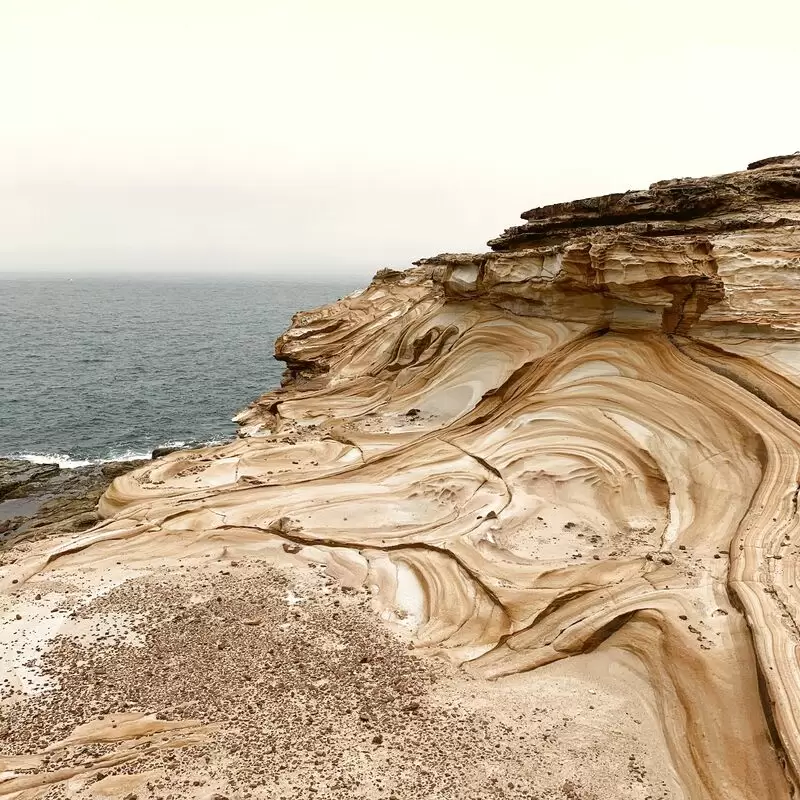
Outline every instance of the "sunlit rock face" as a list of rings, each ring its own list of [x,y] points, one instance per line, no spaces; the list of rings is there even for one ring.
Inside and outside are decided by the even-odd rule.
[[[757,161],[746,171],[711,178],[664,181],[638,191],[534,209],[479,255],[447,254],[423,260],[407,272],[381,271],[368,288],[321,309],[297,314],[275,350],[288,367],[283,387],[267,394],[238,416],[243,436],[228,446],[174,454],[116,480],[100,503],[107,520],[93,531],[25,565],[29,572],[79,559],[115,541],[115,558],[212,542],[244,551],[269,541],[291,552],[312,547],[343,583],[371,585],[384,620],[411,628],[415,647],[448,657],[479,678],[493,680],[591,652],[606,663],[634,664],[652,690],[645,700],[661,723],[677,798],[740,800],[795,797],[800,759],[799,575],[800,401],[800,155]]]

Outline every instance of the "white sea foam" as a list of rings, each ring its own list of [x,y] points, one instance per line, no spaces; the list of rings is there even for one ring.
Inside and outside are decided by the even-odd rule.
[[[91,459],[79,459],[68,454],[54,453],[17,453],[10,457],[17,459],[26,460],[34,464],[56,464],[63,469],[70,469],[92,465],[140,459],[150,459],[150,451],[142,452],[129,450],[122,453],[105,458]]]
[[[70,469],[92,465],[135,460],[150,459],[153,448],[146,450],[127,449],[123,451],[112,450],[107,457],[90,459],[82,459],[69,454],[55,453],[14,453],[7,457],[17,459],[26,460],[34,464],[56,464],[63,469]],[[216,440],[205,442],[192,443],[178,440],[164,442],[156,447],[171,447],[182,448],[187,446],[200,447],[223,444],[227,440]]]
[[[21,453],[11,455],[11,458],[26,460],[34,464],[56,464],[62,468],[75,468],[89,465],[95,462],[88,460],[77,460],[67,455],[55,453],[39,454]]]

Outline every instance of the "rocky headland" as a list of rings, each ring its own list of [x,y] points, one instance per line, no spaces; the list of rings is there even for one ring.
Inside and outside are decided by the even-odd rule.
[[[0,798],[564,798],[568,800],[789,800],[800,790],[800,586],[796,577],[800,553],[800,155],[764,159],[741,172],[708,178],[669,180],[635,191],[532,209],[480,254],[445,254],[420,261],[409,271],[381,270],[369,287],[321,309],[298,313],[275,349],[287,366],[284,382],[240,414],[241,438],[223,446],[175,452],[117,477],[96,505],[99,521],[86,531],[54,528],[44,540],[19,542],[2,551],[2,716],[0,727]]]

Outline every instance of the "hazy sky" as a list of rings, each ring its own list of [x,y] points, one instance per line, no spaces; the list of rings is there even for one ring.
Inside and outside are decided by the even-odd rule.
[[[379,266],[407,266],[412,259],[444,251],[475,250],[532,206],[648,185],[653,180],[734,170],[757,158],[800,150],[800,2],[796,0],[636,0],[402,0],[0,0],[0,272],[261,272],[371,275]]]

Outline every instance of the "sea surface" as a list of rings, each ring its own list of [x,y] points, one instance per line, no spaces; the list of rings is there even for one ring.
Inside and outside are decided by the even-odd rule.
[[[284,365],[273,358],[275,339],[288,327],[293,313],[325,304],[357,289],[358,278],[320,283],[238,279],[74,279],[0,279],[0,455],[70,466],[149,456],[154,447],[224,441],[236,434],[231,417],[264,392],[279,385]]]

